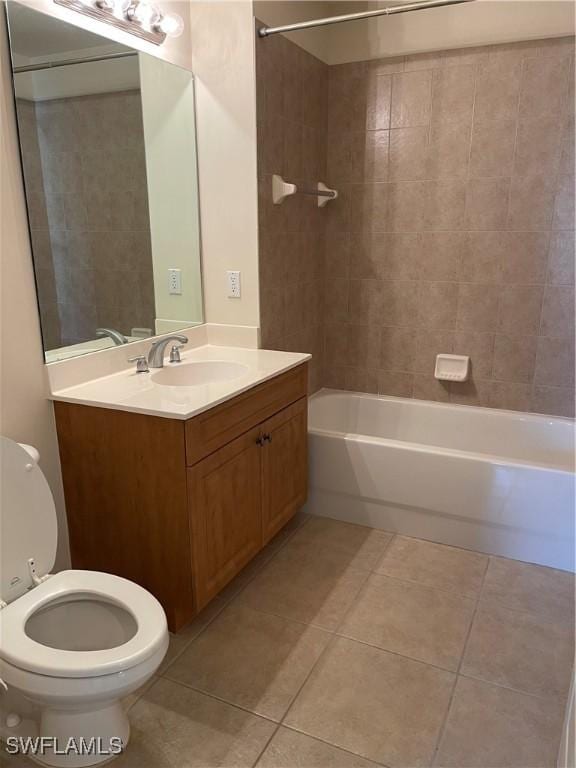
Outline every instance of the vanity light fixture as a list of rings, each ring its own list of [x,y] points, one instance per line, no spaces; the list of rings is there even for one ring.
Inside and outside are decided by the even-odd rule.
[[[161,45],[167,37],[178,37],[184,29],[184,23],[180,16],[173,14],[163,14],[157,7],[147,0],[53,0],[56,4],[68,9],[76,11],[91,18],[108,23],[120,30],[135,35],[139,38],[157,45]]]

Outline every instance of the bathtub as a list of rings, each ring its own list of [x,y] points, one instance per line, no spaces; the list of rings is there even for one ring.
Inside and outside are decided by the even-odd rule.
[[[312,396],[309,405],[310,487],[307,512],[456,546],[567,570],[575,570],[575,541],[574,423],[568,419],[391,397],[382,397],[324,389]]]

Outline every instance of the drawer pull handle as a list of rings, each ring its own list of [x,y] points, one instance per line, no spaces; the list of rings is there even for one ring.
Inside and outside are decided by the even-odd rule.
[[[255,441],[258,446],[263,447],[264,443],[264,436],[259,435],[256,439],[256,441]]]
[[[263,436],[263,440],[266,442],[271,443],[272,441],[272,437],[270,433],[265,433]]]

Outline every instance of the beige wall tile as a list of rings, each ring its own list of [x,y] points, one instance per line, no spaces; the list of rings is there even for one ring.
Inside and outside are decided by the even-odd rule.
[[[390,131],[390,155],[389,174],[390,180],[421,180],[426,178],[427,172],[428,144],[429,127],[412,127],[400,128]]]
[[[434,372],[437,355],[443,353],[452,353],[454,345],[454,332],[443,330],[431,330],[425,329],[417,331],[415,349],[413,359],[413,370],[418,373],[432,375]]]
[[[548,285],[545,290],[542,311],[540,334],[543,336],[573,336],[575,331],[575,323],[574,288],[569,286],[552,286]]]
[[[561,175],[558,181],[554,208],[553,229],[558,230],[574,230],[575,189],[575,180],[574,175]]]
[[[466,233],[446,231],[447,232],[423,232],[420,237],[420,257],[418,261],[418,276],[424,280],[438,280],[455,281],[459,280],[462,256],[466,246]]]
[[[470,150],[470,133],[471,127],[469,121],[461,120],[455,122],[445,122],[433,123],[430,128],[429,144],[426,162],[426,178],[432,179],[445,178],[461,178],[466,176],[468,169]]]
[[[456,321],[458,298],[458,284],[454,282],[432,282],[422,281],[419,286],[418,299],[418,323],[422,328],[447,330],[454,329],[456,325]]]
[[[362,134],[357,134],[358,140],[354,141],[352,148],[352,181],[386,181],[388,177],[389,131],[385,130],[372,130]]]
[[[450,399],[450,385],[446,382],[440,381],[434,378],[433,374],[416,374],[414,377],[414,384],[413,397],[418,399],[441,402],[448,402]]]
[[[502,54],[495,50],[490,56],[489,63],[481,68],[477,78],[474,111],[474,117],[475,123],[491,122],[495,120],[516,120],[518,113],[519,96],[521,76],[521,64],[514,53],[515,62],[513,66],[505,66],[502,62],[491,58]]]
[[[471,117],[473,108],[476,71],[474,66],[456,66],[435,70],[432,89],[432,122],[466,120]]]
[[[458,230],[463,226],[465,213],[466,199],[466,182],[462,180],[442,180],[437,182],[431,181],[425,183],[425,203],[423,228],[430,230]]]
[[[459,287],[456,327],[459,330],[467,330],[479,332],[495,331],[498,326],[498,311],[501,291],[499,286],[493,285],[466,283],[461,283]]]
[[[465,224],[467,229],[474,230],[497,230],[505,228],[510,184],[510,180],[506,178],[482,179],[469,179],[466,190],[466,215]]]
[[[409,398],[413,396],[414,377],[412,373],[393,372],[382,370],[378,372],[378,394],[385,395]]]
[[[537,342],[537,336],[510,336],[496,333],[495,340],[493,366],[493,375],[495,379],[500,380],[518,382],[531,382],[534,376]]]
[[[552,234],[550,242],[547,281],[550,285],[574,285],[574,276],[576,255],[574,233],[572,232],[557,232]]]
[[[572,388],[562,387],[555,387],[535,386],[532,395],[531,410],[537,413],[548,414],[570,418],[574,418],[576,414],[574,392]]]
[[[428,124],[431,112],[432,92],[432,73],[428,70],[413,71],[392,75],[392,95],[390,128],[398,128],[424,126]]]
[[[555,116],[549,114],[539,117],[521,118],[518,123],[514,161],[514,173],[521,176],[549,173],[553,175],[558,172],[562,149],[561,136],[562,127]]]
[[[449,51],[327,67],[286,41],[279,43],[281,62],[271,54],[266,67],[293,67],[291,74],[263,78],[285,80],[295,133],[287,144],[287,160],[317,173],[328,161],[328,182],[338,188],[340,198],[319,212],[312,200],[294,198],[279,208],[269,204],[269,182],[261,186],[261,218],[265,231],[277,234],[261,246],[261,282],[267,295],[262,307],[262,338],[281,347],[306,344],[319,350],[316,377],[326,348],[325,383],[344,388],[506,408],[571,413],[572,353],[568,340],[574,327],[570,288],[574,280],[573,142],[574,120],[570,97],[570,60],[575,48],[572,41],[540,41]],[[471,381],[446,387],[432,378],[435,352],[451,350],[472,357]],[[273,167],[280,135],[290,130],[282,119],[264,150],[265,168]],[[264,87],[258,116],[267,118],[275,96]],[[310,324],[324,337],[319,346],[305,330]],[[280,279],[290,286],[277,301],[274,288]],[[323,120],[330,136],[323,146]],[[283,116],[284,100],[273,116]],[[54,199],[55,213],[65,200]]]
[[[414,361],[416,341],[416,332],[412,328],[392,327],[382,327],[380,334],[380,356],[379,367],[384,371],[399,371],[412,372],[414,369]]]
[[[499,119],[483,122],[475,122],[473,127],[470,160],[470,177],[485,177],[510,176],[513,166],[516,135],[516,119],[506,120]]]
[[[490,378],[492,374],[494,350],[494,335],[489,333],[478,333],[471,331],[458,331],[454,333],[453,349],[453,353],[465,355],[469,356],[471,360],[471,376],[475,379],[485,379]]]
[[[510,186],[510,199],[507,224],[507,228],[511,230],[543,230],[550,229],[554,210],[555,188],[554,179],[546,175],[533,175],[524,177],[513,177]]]
[[[574,385],[574,366],[575,362],[574,341],[573,337],[539,337],[538,344],[535,377],[535,383],[540,385],[567,387]]]
[[[529,384],[494,381],[492,381],[487,392],[487,403],[488,407],[509,410],[526,411],[529,409],[531,400],[531,388]]]
[[[543,297],[543,288],[538,286],[508,285],[503,287],[500,296],[500,301],[498,317],[498,329],[501,333],[524,335],[536,335],[539,329]]]
[[[526,117],[548,116],[560,111],[564,105],[568,96],[568,83],[570,64],[569,57],[560,57],[528,59],[524,62],[520,93],[520,117]]]

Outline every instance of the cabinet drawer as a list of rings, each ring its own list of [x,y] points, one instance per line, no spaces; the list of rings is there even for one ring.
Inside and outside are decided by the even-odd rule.
[[[260,385],[249,391],[186,422],[185,432],[186,450],[186,464],[191,466],[284,408],[307,394],[307,364],[305,363]]]

